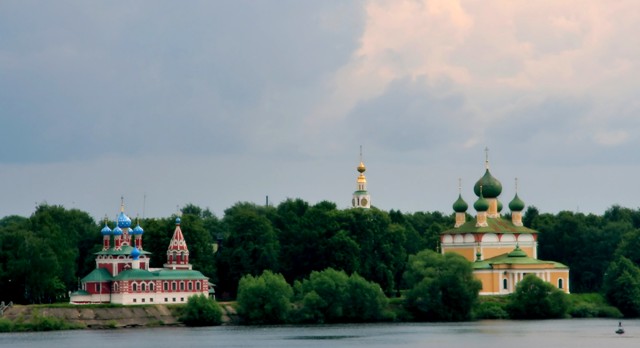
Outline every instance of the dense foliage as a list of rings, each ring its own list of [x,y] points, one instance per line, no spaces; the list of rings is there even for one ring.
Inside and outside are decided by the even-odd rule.
[[[481,287],[481,282],[474,278],[471,264],[462,256],[452,253],[440,254],[430,250],[426,250],[414,255],[410,256],[406,272],[404,276],[408,289],[406,296],[407,307],[414,315],[417,320],[436,321],[457,321],[470,319],[472,309],[478,297],[478,293]]]
[[[237,313],[246,323],[253,324],[278,324],[285,323],[288,319],[289,314],[291,310],[291,300],[293,296],[293,290],[281,274],[275,274],[270,271],[264,271],[261,276],[256,277],[248,275],[241,278],[238,286],[237,309]]]
[[[510,301],[507,307],[510,318],[515,319],[537,319],[560,318],[564,317],[567,312],[569,305],[568,299],[566,294],[549,283],[532,274],[525,276],[523,280],[519,282],[514,293],[510,295]]]
[[[267,271],[282,275],[288,284],[308,279],[312,273],[330,268],[346,275],[358,274],[364,281],[377,284],[388,298],[397,297],[403,291],[417,300],[419,292],[406,290],[421,286],[423,291],[435,291],[437,285],[402,279],[403,275],[411,266],[408,255],[415,255],[424,250],[438,250],[439,233],[453,225],[453,215],[423,212],[408,213],[392,210],[387,212],[376,209],[338,209],[334,203],[324,201],[312,205],[300,199],[288,199],[275,206],[264,206],[241,202],[227,209],[219,219],[211,211],[189,204],[182,208],[182,229],[189,248],[191,264],[215,282],[218,299],[236,299],[240,278],[249,275],[257,277]],[[41,203],[30,217],[8,216],[0,220],[0,300],[18,303],[47,303],[68,300],[68,292],[77,289],[79,280],[95,266],[93,253],[101,248],[100,228],[103,222],[97,222],[85,212]],[[620,307],[627,316],[640,316],[634,290],[640,282],[637,277],[640,260],[640,210],[613,206],[602,215],[586,214],[565,211],[555,214],[541,213],[533,206],[526,210],[523,219],[525,225],[539,231],[538,255],[540,259],[562,262],[571,268],[571,293],[604,292],[607,300]],[[167,246],[175,228],[175,217],[140,219],[139,224],[145,229],[144,248],[151,253],[151,267],[161,267],[166,260]],[[482,305],[485,316],[503,316],[495,305]],[[600,309],[583,307],[576,310],[576,314],[595,315]]]
[[[209,326],[220,325],[222,322],[222,310],[216,301],[207,297],[205,294],[198,295],[189,297],[187,304],[182,309],[182,313],[179,320],[188,326]]]

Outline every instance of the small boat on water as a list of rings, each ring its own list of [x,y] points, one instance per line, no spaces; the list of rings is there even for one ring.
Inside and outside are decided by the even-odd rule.
[[[624,334],[625,331],[624,330],[622,326],[621,322],[619,322],[618,329],[614,332],[617,334]]]

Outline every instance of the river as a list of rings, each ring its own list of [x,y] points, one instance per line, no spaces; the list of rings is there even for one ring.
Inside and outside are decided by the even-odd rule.
[[[262,348],[325,347],[335,348],[350,347],[385,348],[397,347],[478,348],[568,348],[572,347],[595,348],[638,347],[640,343],[640,320],[623,320],[626,333],[622,335],[615,335],[618,321],[613,319],[566,319],[561,320],[527,321],[483,321],[459,323],[398,323],[260,327],[238,326],[226,326],[199,328],[165,327],[146,329],[84,330],[30,333],[0,333],[0,347],[24,348],[57,347],[73,348],[120,347],[151,348],[173,347],[178,348],[201,347],[258,347]]]

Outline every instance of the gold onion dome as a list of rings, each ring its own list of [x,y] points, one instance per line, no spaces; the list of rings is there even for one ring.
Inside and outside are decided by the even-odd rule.
[[[468,205],[462,198],[460,193],[459,196],[457,200],[453,203],[453,210],[458,213],[464,213],[468,209]]]
[[[475,183],[474,188],[474,192],[479,198],[480,196],[481,186],[482,188],[482,193],[485,198],[496,198],[501,194],[502,190],[502,184],[496,178],[492,176],[488,168],[487,167],[485,174]]]
[[[361,173],[364,173],[366,170],[366,168],[363,162],[361,161],[357,168],[357,171]]]

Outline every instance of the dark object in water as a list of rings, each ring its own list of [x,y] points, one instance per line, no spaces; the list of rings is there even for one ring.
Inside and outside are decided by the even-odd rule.
[[[625,331],[624,330],[622,327],[622,325],[620,321],[618,327],[618,329],[614,332],[617,334],[624,334]]]

